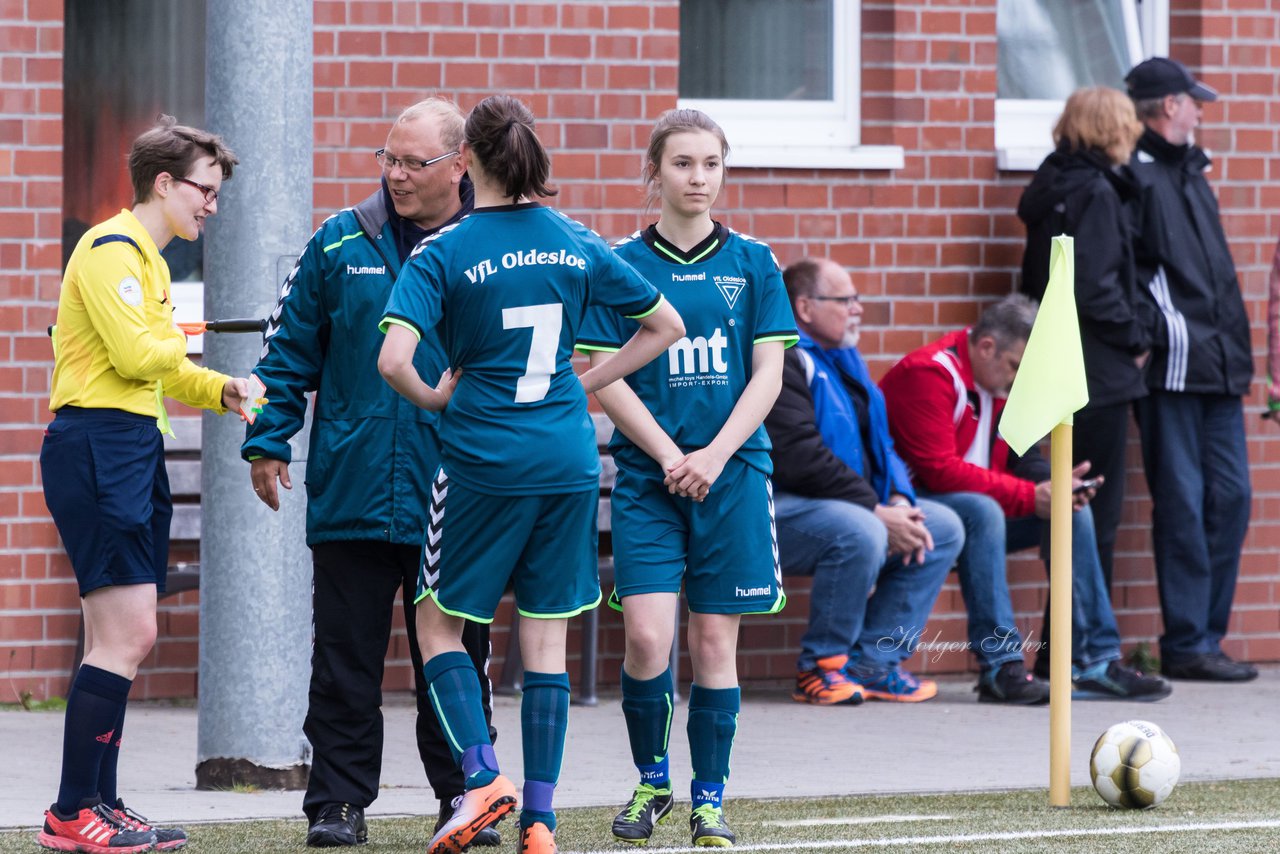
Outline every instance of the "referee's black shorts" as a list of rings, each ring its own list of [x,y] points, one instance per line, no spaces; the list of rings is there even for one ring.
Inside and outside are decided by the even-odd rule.
[[[45,500],[70,559],[82,597],[96,589],[112,585],[153,584],[163,593],[167,570],[172,502],[164,461],[162,437],[155,418],[112,409],[91,409],[68,406],[59,409],[44,435],[40,459]]]

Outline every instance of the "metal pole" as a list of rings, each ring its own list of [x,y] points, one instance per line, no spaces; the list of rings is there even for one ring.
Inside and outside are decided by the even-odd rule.
[[[223,788],[243,783],[272,788],[302,788],[309,772],[309,747],[302,733],[310,668],[311,614],[311,561],[304,540],[306,430],[295,440],[291,470],[296,489],[282,496],[280,513],[273,513],[255,498],[239,449],[244,437],[244,424],[235,416],[204,415],[203,442],[199,705],[197,788]],[[268,315],[280,285],[312,230],[312,6],[309,0],[221,0],[208,4],[206,99],[207,128],[224,136],[241,160],[219,199],[220,215],[210,220],[205,249],[205,318]],[[237,376],[246,376],[258,359],[262,339],[253,335],[210,335],[205,340],[205,363]]]

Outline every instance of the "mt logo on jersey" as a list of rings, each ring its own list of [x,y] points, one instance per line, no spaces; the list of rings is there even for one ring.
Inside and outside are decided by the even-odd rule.
[[[725,355],[729,342],[718,326],[709,338],[701,336],[681,338],[668,348],[669,386],[674,387],[697,385],[714,385],[727,384],[729,367]]]

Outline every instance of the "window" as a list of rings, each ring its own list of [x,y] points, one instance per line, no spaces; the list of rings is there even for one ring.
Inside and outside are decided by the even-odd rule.
[[[901,168],[904,154],[899,146],[859,146],[859,4],[850,0],[682,0],[680,7],[680,40],[679,106],[703,110],[724,128],[732,149],[728,163],[733,166],[868,168]]]
[[[133,0],[125,13],[118,5],[88,0],[68,0],[65,6],[64,52],[63,267],[86,229],[131,206],[132,190],[126,164],[132,141],[162,113],[174,115],[181,123],[198,127],[204,124],[205,2],[176,3],[165,0]],[[162,253],[171,270],[178,321],[202,319],[203,236],[194,243],[174,238]],[[189,338],[189,352],[199,352],[201,338]]]
[[[996,141],[998,168],[1009,170],[1034,170],[1052,149],[1052,129],[1069,94],[1081,86],[1106,85],[1123,89],[1126,72],[1145,57],[1168,53],[1168,0],[997,0],[997,68]]]

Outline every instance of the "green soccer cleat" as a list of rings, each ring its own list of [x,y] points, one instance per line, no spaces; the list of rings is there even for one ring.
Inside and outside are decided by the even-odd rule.
[[[671,812],[674,800],[670,786],[660,789],[641,782],[634,791],[631,799],[627,805],[615,818],[612,825],[613,836],[620,841],[641,846],[646,845],[651,837],[656,825],[662,823]]]
[[[690,822],[693,845],[699,847],[732,847],[736,841],[736,836],[729,828],[724,819],[723,810],[706,803],[692,811]]]

